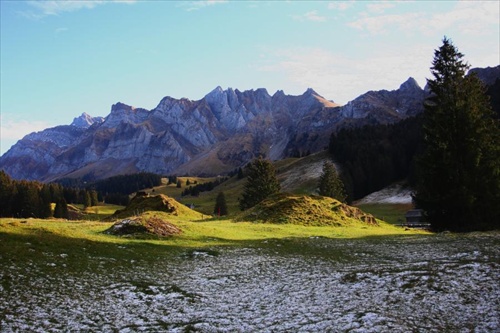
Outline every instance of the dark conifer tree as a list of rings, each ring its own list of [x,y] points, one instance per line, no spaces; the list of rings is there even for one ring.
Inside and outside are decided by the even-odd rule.
[[[22,181],[16,182],[17,193],[14,199],[13,204],[15,211],[15,215],[19,217],[26,218],[32,217],[34,218],[39,217],[40,203],[38,186],[33,182],[26,181]]]
[[[83,200],[83,204],[84,208],[87,208],[91,206],[92,205],[91,200],[91,198],[89,192],[85,190],[83,190],[80,196],[81,196]]]
[[[52,216],[51,199],[51,194],[49,185],[44,184],[41,189],[39,195],[40,199],[39,216],[41,218],[49,218]]]
[[[63,198],[62,198],[56,203],[54,211],[54,217],[57,218],[63,218],[67,219],[68,217],[68,209],[66,200]]]
[[[244,186],[242,197],[240,200],[240,208],[244,210],[252,207],[259,203],[270,195],[280,191],[280,182],[277,180],[275,168],[271,162],[258,157],[246,166],[247,183]]]
[[[214,209],[214,215],[219,216],[223,216],[228,215],[228,209],[224,192],[219,192],[219,193],[216,198],[216,201]]]
[[[342,202],[345,202],[347,197],[344,185],[337,172],[334,164],[329,162],[325,162],[323,166],[323,170],[319,180],[319,195],[325,196],[333,198]]]
[[[2,170],[0,170],[0,216],[3,217],[12,216],[12,199],[15,195],[15,187],[13,182],[9,175]]]
[[[97,191],[93,190],[91,190],[89,191],[91,202],[91,206],[97,206],[99,202],[98,195]]]
[[[416,205],[424,210],[430,223],[435,230],[465,231],[495,229],[500,228],[500,131],[498,120],[494,119],[488,99],[478,78],[474,75],[464,76],[469,67],[462,59],[463,55],[445,36],[442,47],[435,51],[431,69],[433,79],[427,80],[432,96],[426,101],[424,117],[424,149],[417,162],[417,189],[415,197]]]

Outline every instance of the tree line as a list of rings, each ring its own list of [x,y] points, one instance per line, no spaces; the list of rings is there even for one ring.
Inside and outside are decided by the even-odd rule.
[[[161,185],[161,176],[153,173],[142,172],[140,173],[114,176],[106,179],[92,182],[88,182],[82,179],[65,178],[57,181],[57,183],[69,188],[95,190],[99,196],[99,200],[107,203],[126,206],[129,201],[129,195],[143,189]]]
[[[185,188],[181,194],[183,196],[191,195],[192,196],[198,196],[202,192],[206,192],[211,191],[217,186],[221,184],[225,181],[229,179],[229,177],[220,177],[213,181],[207,182],[200,184],[195,184],[194,186],[190,186],[190,185],[189,179],[186,183],[187,184],[185,185],[190,187]]]
[[[61,218],[68,218],[68,204],[81,204],[85,207],[97,205],[99,199],[97,191],[90,189],[66,188],[59,184],[55,183],[46,184],[36,181],[14,180],[6,173],[0,169],[0,217],[37,218],[48,218],[52,217]],[[51,208],[53,203],[55,203],[54,209]]]

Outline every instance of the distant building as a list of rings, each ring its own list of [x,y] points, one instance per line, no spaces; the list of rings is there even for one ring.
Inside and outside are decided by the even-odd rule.
[[[410,226],[413,225],[419,225],[425,223],[424,220],[423,210],[419,209],[412,209],[414,210],[409,210],[405,215],[406,220],[406,224]]]

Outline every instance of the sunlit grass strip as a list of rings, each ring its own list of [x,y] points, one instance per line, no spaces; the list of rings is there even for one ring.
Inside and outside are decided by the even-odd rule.
[[[360,223],[353,224],[344,227],[318,226],[305,226],[285,224],[281,225],[246,222],[233,222],[229,220],[214,220],[202,222],[188,221],[169,216],[165,218],[183,230],[182,235],[166,238],[154,238],[138,239],[108,235],[103,232],[113,224],[108,222],[48,220],[36,220],[0,219],[0,232],[11,234],[32,235],[38,235],[43,238],[43,233],[47,233],[63,237],[105,243],[146,243],[186,247],[214,246],[225,245],[235,245],[249,241],[276,239],[321,237],[330,238],[357,238],[373,236],[391,236],[415,234],[429,234],[424,231],[409,231],[381,222],[379,226],[370,226]]]

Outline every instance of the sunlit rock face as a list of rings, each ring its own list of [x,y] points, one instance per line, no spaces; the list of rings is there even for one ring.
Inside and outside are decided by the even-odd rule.
[[[411,77],[396,91],[371,91],[342,106],[327,100],[311,89],[298,96],[286,95],[282,90],[271,95],[264,89],[242,91],[217,87],[200,100],[176,99],[166,96],[151,110],[137,108],[121,103],[114,104],[107,117],[93,117],[85,113],[78,117],[68,126],[59,126],[26,136],[0,158],[0,167],[15,179],[33,179],[48,181],[63,177],[78,177],[101,178],[119,174],[143,171],[161,174],[192,174],[215,175],[234,170],[257,156],[264,156],[274,160],[323,150],[327,146],[331,133],[346,125],[355,126],[377,123],[391,123],[422,112],[422,103],[426,94]]]

